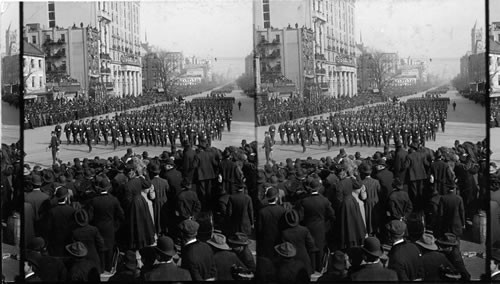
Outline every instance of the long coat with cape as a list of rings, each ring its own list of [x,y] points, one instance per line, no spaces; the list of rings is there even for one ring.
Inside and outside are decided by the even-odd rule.
[[[142,195],[138,193],[133,199],[130,206],[128,227],[129,241],[129,247],[134,250],[138,250],[146,246],[148,246],[154,243],[155,228],[151,217],[149,211],[148,205],[146,201]]]
[[[352,195],[345,196],[340,208],[339,224],[340,226],[340,241],[341,249],[349,248],[363,245],[362,244],[366,234],[366,230],[358,203]]]

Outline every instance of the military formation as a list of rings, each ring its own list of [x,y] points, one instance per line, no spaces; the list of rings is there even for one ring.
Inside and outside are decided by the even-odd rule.
[[[122,113],[110,118],[108,114],[104,117],[68,122],[63,127],[58,123],[55,128],[56,135],[60,141],[63,132],[66,135],[66,144],[87,144],[91,153],[92,144],[96,145],[102,142],[105,146],[112,144],[114,150],[119,146],[135,145],[140,146],[159,146],[164,147],[169,145],[174,152],[178,143],[186,141],[193,145],[203,138],[210,144],[214,140],[221,140],[224,129],[231,131],[232,112],[234,97],[220,97],[198,98],[190,102],[175,102],[171,104],[150,107],[146,109]]]
[[[337,113],[332,113],[326,117],[288,121],[275,126],[271,124],[269,131],[273,145],[279,137],[281,144],[301,144],[305,153],[307,146],[317,141],[318,145],[327,144],[328,150],[334,145],[339,146],[345,145],[354,146],[373,146],[378,147],[398,142],[406,147],[413,142],[425,145],[426,140],[435,140],[440,127],[444,133],[447,115],[447,107],[449,100],[437,98],[424,98],[420,99],[411,99],[404,103],[390,103],[364,108],[360,110]]]

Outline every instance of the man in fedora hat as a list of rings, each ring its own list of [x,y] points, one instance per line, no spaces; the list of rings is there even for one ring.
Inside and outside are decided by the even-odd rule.
[[[154,218],[155,222],[156,233],[159,235],[167,232],[167,206],[166,206],[168,198],[167,193],[169,190],[169,186],[167,181],[159,176],[161,170],[159,164],[155,162],[148,164],[149,167],[150,177],[152,177],[151,182],[154,187],[155,194],[155,198],[153,202]]]
[[[406,225],[403,221],[397,220],[393,220],[386,224],[386,229],[390,235],[390,239],[392,243],[392,247],[388,255],[389,260],[387,268],[394,270],[397,273],[399,281],[414,281],[418,279],[422,280],[425,276],[425,270],[421,253],[416,244],[408,242],[403,238],[406,230]]]
[[[381,202],[381,207],[386,209],[386,201],[388,198],[389,194],[393,189],[392,185],[394,180],[394,175],[387,167],[385,160],[381,158],[375,161],[375,171],[374,175],[372,174],[375,179],[379,181],[381,187],[379,195],[379,199]]]
[[[217,177],[216,174],[216,166],[218,166],[218,162],[216,159],[215,153],[213,151],[209,150],[206,144],[206,140],[201,139],[194,161],[194,165],[193,165],[197,172],[197,191],[202,207],[202,211],[206,211],[212,208],[212,197],[213,199],[212,191],[213,183]]]
[[[296,254],[296,249],[293,244],[288,242],[284,242],[273,247],[276,254],[280,257],[276,263],[277,273],[277,277],[278,283],[305,283],[309,282],[310,278],[304,263],[300,260],[295,258]]]
[[[256,264],[254,258],[250,249],[248,246],[250,242],[247,235],[241,232],[237,232],[234,234],[229,236],[227,240],[228,244],[236,254],[245,266],[252,271],[256,271]]]
[[[101,267],[101,263],[100,256],[104,250],[104,240],[99,231],[95,226],[89,225],[89,217],[85,209],[78,209],[74,214],[75,221],[78,226],[72,232],[72,241],[80,241],[84,244],[88,251],[87,258],[94,263],[100,273],[102,272]]]
[[[317,282],[324,283],[330,283],[340,281],[340,282],[348,280],[348,268],[347,264],[349,259],[348,255],[339,250],[337,250],[329,255],[328,268],[326,272],[319,278],[318,278]]]
[[[312,180],[310,190],[310,194],[298,202],[296,207],[303,217],[302,223],[310,232],[314,240],[315,245],[317,249],[314,255],[313,254],[315,267],[312,267],[313,271],[320,273],[322,270],[322,262],[325,246],[326,248],[326,238],[328,223],[332,224],[335,220],[335,213],[329,200],[318,192],[320,185],[317,180]]]
[[[31,181],[32,186],[33,184],[33,188],[31,191],[24,193],[24,201],[28,203],[33,207],[35,222],[37,222],[41,219],[43,212],[40,212],[41,208],[43,211],[42,204],[47,201],[51,197],[49,195],[41,191],[40,187],[42,184],[42,178],[36,174],[32,174]]]
[[[273,257],[273,249],[275,245],[279,244],[280,240],[280,234],[281,230],[280,225],[280,219],[284,216],[285,210],[282,206],[277,205],[278,197],[279,193],[277,189],[271,186],[267,191],[266,196],[268,200],[268,204],[260,209],[258,213],[257,212],[256,233],[258,246],[257,247],[257,254],[264,257]]]
[[[176,254],[174,243],[170,237],[166,236],[161,236],[158,240],[156,248],[156,257],[157,261],[152,270],[148,272],[144,275],[145,281],[191,281],[192,279],[189,271],[179,267],[174,263],[173,258]]]
[[[311,256],[313,256],[313,260],[316,261],[315,257],[319,249],[316,246],[315,241],[308,228],[299,224],[299,213],[294,209],[293,209],[286,212],[284,216],[285,221],[288,227],[284,229],[281,233],[283,241],[292,243],[296,249],[297,253],[296,258],[302,261],[305,265],[309,275],[313,274],[316,267],[315,263],[311,261]]]
[[[230,229],[231,233],[242,232],[248,235],[252,234],[252,229],[254,225],[254,214],[252,202],[251,198],[244,191],[245,187],[244,183],[240,181],[236,185],[236,191],[232,193],[229,197],[227,205],[227,215],[229,219],[231,228]]]
[[[456,270],[443,253],[442,253],[437,250],[439,249],[435,242],[435,239],[433,235],[429,233],[424,233],[420,239],[416,241],[416,243],[420,249],[424,266],[425,272],[425,276],[423,280],[432,282],[436,281],[449,280],[449,279],[445,277],[445,271],[453,272]]]
[[[53,164],[56,164],[57,158],[57,154],[59,150],[60,141],[59,140],[57,137],[55,132],[53,130],[51,133],[51,140],[48,147],[49,148],[51,149],[52,155]]]
[[[214,232],[212,235],[211,239],[206,242],[212,247],[214,254],[214,260],[216,265],[217,273],[216,280],[221,281],[234,280],[231,270],[232,266],[247,268],[245,266],[238,257],[231,249],[226,242],[226,238],[223,234]]]
[[[466,269],[459,246],[459,241],[455,235],[451,233],[446,233],[435,241],[438,246],[439,246],[440,250],[447,258],[450,262],[459,272],[461,276],[461,281],[469,281],[471,277],[470,273]]]
[[[490,265],[491,277],[490,279],[493,281],[499,281],[500,279],[500,249],[498,248],[492,248],[491,253]]]
[[[364,241],[363,247],[362,247],[364,263],[358,271],[354,272],[351,276],[351,281],[365,281],[369,282],[374,281],[382,281],[386,282],[391,281],[398,281],[398,277],[396,272],[390,269],[384,268],[380,260],[380,258],[383,254],[382,248],[379,240],[375,237],[367,237]]]
[[[410,148],[409,153],[406,158],[405,167],[408,173],[408,180],[401,180],[403,183],[407,181],[408,187],[408,191],[410,199],[414,205],[415,210],[423,210],[423,205],[424,183],[427,178],[426,168],[430,166],[429,160],[426,157],[425,153],[419,151],[419,145],[414,142],[410,144]]]
[[[409,217],[413,210],[413,205],[408,195],[408,193],[403,190],[403,184],[397,177],[393,183],[393,189],[390,193],[388,198],[387,211],[388,215],[390,219],[402,220],[406,221]]]
[[[48,211],[47,218],[46,234],[48,242],[48,251],[51,256],[64,256],[65,252],[65,245],[71,242],[71,232],[76,226],[74,219],[74,215],[75,209],[67,204],[68,198],[68,190],[64,187],[60,187],[56,192],[55,197],[57,201],[57,205],[53,207]]]
[[[90,223],[98,229],[104,241],[104,245],[101,256],[101,264],[100,271],[110,272],[112,268],[112,261],[113,253],[116,242],[115,235],[120,225],[124,220],[124,212],[117,198],[109,193],[112,188],[111,184],[107,178],[102,178],[97,183],[96,187],[98,194],[89,201],[88,205],[90,214],[92,217]]]
[[[217,274],[216,264],[214,259],[213,252],[209,245],[207,243],[198,241],[196,237],[198,232],[199,226],[197,222],[190,219],[187,219],[180,223],[179,228],[181,232],[181,238],[183,243],[181,251],[182,259],[181,267],[188,270],[191,274],[191,278],[195,281],[214,280]]]
[[[46,243],[44,239],[40,237],[33,237],[27,244],[26,255],[26,259],[34,259],[38,265],[37,273],[41,281],[56,282],[62,282],[66,281],[67,277],[67,271],[66,267],[63,262],[60,258],[54,257],[47,255],[46,248]]]
[[[458,237],[456,238],[461,238],[464,228],[465,230],[465,214],[464,203],[462,197],[455,192],[455,188],[454,184],[446,184],[447,193],[441,197],[439,203],[438,212],[440,223],[439,230],[441,234],[448,233],[452,233]]]
[[[96,282],[100,282],[100,276],[97,268],[95,264],[91,261],[86,258],[88,251],[85,245],[81,242],[76,241],[72,243],[65,246],[66,251],[71,257],[69,265],[68,273],[68,277],[67,281],[71,282],[75,281]]]

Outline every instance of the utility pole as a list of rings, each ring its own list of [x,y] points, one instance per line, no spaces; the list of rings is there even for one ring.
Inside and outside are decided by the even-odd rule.
[[[0,82],[0,97],[3,97],[3,85],[2,78],[3,74],[2,69],[2,65],[3,57],[0,56]],[[1,19],[4,13],[7,9],[8,5],[6,5],[6,2],[2,1],[0,1],[0,19]],[[0,127],[0,143],[3,139],[1,138],[3,138],[2,127]],[[4,39],[0,40],[0,53],[1,55],[3,45],[3,43],[2,45],[3,40]],[[1,121],[2,109],[2,104],[0,104],[0,119]],[[0,31],[2,31],[2,21],[0,20]],[[3,121],[1,124],[3,125]]]

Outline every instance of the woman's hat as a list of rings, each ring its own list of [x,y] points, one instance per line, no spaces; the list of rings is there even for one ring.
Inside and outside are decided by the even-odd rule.
[[[88,225],[89,219],[87,212],[83,209],[78,209],[80,210],[75,211],[74,215],[75,221],[79,226],[83,227],[87,225]]]
[[[291,210],[286,212],[284,218],[285,216],[285,220],[288,225],[288,226],[293,227],[297,226],[299,223],[299,215],[297,211],[293,209]]]
[[[83,243],[78,241],[70,244],[65,247],[68,252],[72,255],[79,258],[84,257],[87,255],[88,251],[86,247]]]
[[[216,248],[223,250],[231,250],[231,249],[226,242],[226,237],[222,234],[213,232],[211,239],[206,242]]]

